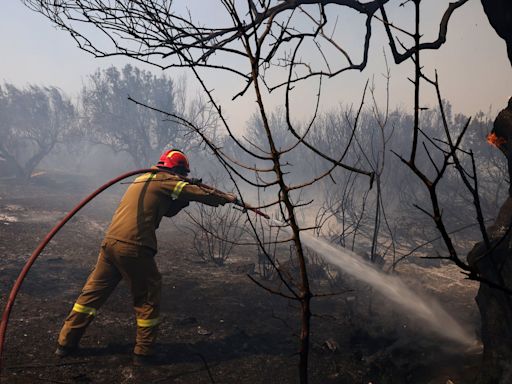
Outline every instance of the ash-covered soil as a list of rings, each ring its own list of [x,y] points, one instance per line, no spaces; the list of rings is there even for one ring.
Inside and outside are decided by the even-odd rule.
[[[120,185],[102,195],[78,214],[52,241],[33,266],[17,298],[10,320],[2,364],[1,382],[7,383],[298,383],[298,304],[262,290],[247,277],[248,273],[257,279],[257,253],[253,247],[237,247],[224,266],[202,262],[195,253],[191,231],[182,229],[183,216],[163,220],[158,234],[159,248],[157,259],[163,278],[162,313],[158,349],[166,359],[161,365],[150,367],[133,367],[131,360],[135,329],[135,319],[128,290],[123,282],[100,311],[82,341],[80,351],[76,356],[60,359],[53,355],[60,327],[94,264],[103,234],[125,186]],[[313,284],[316,293],[338,293],[313,299],[310,371],[311,383],[422,384],[470,383],[478,370],[480,354],[478,349],[466,350],[435,335],[413,317],[397,310],[376,292],[349,279],[343,285],[333,286],[321,278]],[[53,225],[95,188],[68,175],[42,175],[28,183],[0,179],[0,304],[4,307],[9,290],[26,260]],[[478,327],[478,313],[473,300],[477,286],[466,281],[455,267],[424,268],[405,262],[397,271],[406,282],[433,295],[473,333]]]

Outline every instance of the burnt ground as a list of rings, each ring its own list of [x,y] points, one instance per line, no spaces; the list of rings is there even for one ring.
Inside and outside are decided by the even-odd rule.
[[[11,315],[2,364],[1,383],[297,383],[298,305],[263,290],[249,280],[246,273],[252,273],[257,260],[254,249],[238,247],[224,266],[202,262],[195,254],[190,231],[179,230],[180,217],[164,220],[159,231],[159,252],[157,258],[163,278],[162,322],[158,348],[166,359],[160,366],[135,368],[131,363],[135,324],[129,293],[123,282],[99,313],[82,340],[80,352],[74,357],[58,359],[53,354],[59,329],[95,261],[102,236],[124,187],[120,186],[103,195],[77,215],[54,239],[35,263],[23,285]],[[478,370],[479,352],[468,352],[430,333],[417,321],[398,311],[368,288],[349,281],[344,286],[332,288],[319,279],[314,285],[317,292],[341,291],[345,293],[315,299],[313,303],[312,339],[310,373],[311,383],[420,384],[470,383]],[[9,291],[22,266],[39,242],[57,221],[93,188],[63,175],[43,175],[27,183],[0,179],[0,303],[3,309]],[[398,272],[408,281],[435,295],[456,317],[473,330],[478,327],[478,314],[473,299],[477,286],[465,282],[455,267],[424,268],[404,263]]]

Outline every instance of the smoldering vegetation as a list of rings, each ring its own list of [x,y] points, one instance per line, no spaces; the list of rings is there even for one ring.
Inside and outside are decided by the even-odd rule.
[[[278,198],[277,188],[258,190],[243,182],[236,183],[240,191],[236,190],[229,176],[198,135],[179,122],[175,117],[154,111],[128,100],[128,96],[142,103],[192,122],[204,132],[216,146],[238,161],[262,169],[272,168],[271,162],[255,159],[243,151],[224,130],[214,111],[204,99],[187,97],[186,80],[157,76],[129,65],[121,69],[111,68],[91,74],[77,99],[73,99],[57,88],[32,85],[22,88],[6,83],[0,87],[0,175],[4,182],[38,182],[46,178],[65,180],[67,174],[79,177],[65,182],[69,187],[79,178],[83,194],[122,172],[153,165],[163,150],[177,147],[189,155],[193,177],[202,178],[204,182],[239,193],[252,205],[263,205]],[[305,204],[300,213],[303,223],[317,227],[316,233],[339,245],[364,254],[373,261],[395,263],[410,256],[435,256],[443,246],[430,218],[420,210],[429,208],[427,191],[415,175],[400,162],[399,155],[406,156],[412,133],[413,117],[408,111],[394,109],[385,116],[369,106],[358,115],[354,107],[341,104],[338,108],[319,115],[313,122],[292,122],[301,134],[307,130],[309,143],[330,158],[343,157],[344,163],[374,171],[377,176],[371,184],[368,177],[339,168],[331,176],[302,190],[292,198]],[[490,116],[480,113],[473,117],[461,146],[474,154],[484,218],[493,218],[506,192],[507,178],[504,156],[486,142],[486,134],[493,128]],[[470,245],[467,240],[478,239],[478,229],[473,220],[474,212],[468,206],[472,196],[464,189],[457,172],[450,169],[438,189],[445,222],[463,254]],[[329,170],[331,163],[314,154],[303,144],[282,155],[287,181],[298,185]],[[440,163],[444,154],[435,147],[443,147],[443,126],[438,108],[422,110],[420,124],[425,140],[425,150],[418,153],[418,164]],[[261,119],[256,114],[249,118],[244,131],[235,136],[262,156],[270,150]],[[271,114],[270,123],[276,146],[281,149],[293,147],[296,140],[289,132],[285,109],[276,108]],[[444,105],[450,126],[460,130],[469,117],[454,113],[447,100]],[[236,171],[256,183],[261,176],[241,168]],[[461,165],[470,170],[471,165],[467,156]],[[204,213],[200,209],[195,215],[200,220]]]
[[[279,198],[277,187],[258,189],[229,174],[197,133],[182,123],[191,122],[229,157],[260,170],[273,168],[271,162],[257,159],[234,142],[235,138],[263,157],[269,150],[263,123],[256,113],[248,119],[245,130],[232,136],[226,133],[215,112],[205,100],[188,95],[186,79],[172,79],[163,75],[159,77],[127,64],[122,70],[112,67],[90,75],[78,97],[73,99],[57,88],[32,85],[22,88],[6,83],[0,87],[0,175],[3,184],[48,183],[53,188],[73,191],[79,199],[111,178],[123,172],[153,165],[163,150],[173,148],[182,149],[190,158],[193,176],[222,189],[238,193],[250,204],[262,206]],[[313,228],[312,232],[336,245],[356,252],[382,269],[393,270],[401,262],[413,262],[425,266],[441,264],[434,258],[445,251],[443,243],[425,210],[429,209],[429,195],[421,182],[400,160],[399,156],[406,156],[412,133],[413,117],[407,110],[395,109],[385,114],[370,104],[360,112],[352,105],[340,104],[338,108],[320,114],[312,121],[292,121],[299,134],[308,133],[308,143],[331,159],[342,158],[344,163],[376,172],[374,179],[338,167],[328,177],[292,193],[293,200],[302,205],[298,215],[303,225]],[[229,207],[218,209],[192,206],[183,217],[194,236],[195,248],[199,258],[222,265],[239,242],[256,244],[258,269],[263,276],[272,275],[272,260],[266,261],[264,255],[293,261],[293,251],[284,251],[271,242],[282,238],[282,233],[258,220],[249,225],[241,212]],[[505,193],[508,184],[504,157],[485,140],[493,124],[488,115],[480,113],[472,117],[461,146],[477,159],[475,167],[484,218],[494,218]],[[458,172],[453,167],[443,178],[438,189],[444,220],[459,252],[465,254],[479,236],[479,229],[470,206],[472,197],[462,185]],[[284,153],[281,159],[288,183],[298,185],[330,170],[333,163],[313,154],[306,145],[296,145],[296,140],[290,133],[286,109],[276,108],[268,117],[277,149],[293,149]],[[420,122],[425,150],[418,153],[417,162],[421,164],[438,164],[443,161],[444,128],[438,108],[422,109]],[[443,104],[449,126],[459,131],[470,118],[453,112],[449,102]],[[107,192],[112,212],[129,179]],[[241,167],[235,170],[243,177],[254,182],[264,181],[265,175]],[[5,221],[18,219],[5,209],[1,217]],[[322,265],[335,280],[339,274],[327,265]],[[462,165],[469,170],[472,166],[468,156],[462,158]],[[262,245],[251,233],[255,230],[265,239]],[[314,264],[324,264],[314,254],[308,258]],[[278,218],[278,208],[267,212]]]
[[[190,159],[194,177],[202,178],[204,182],[241,194],[246,201],[255,205],[263,205],[278,198],[277,188],[256,189],[240,181],[236,189],[225,168],[216,159],[199,135],[181,122],[180,117],[198,127],[216,146],[241,163],[253,164],[256,169],[272,169],[271,161],[262,161],[244,152],[224,130],[215,112],[205,100],[187,95],[186,80],[154,75],[127,64],[122,70],[114,67],[96,72],[88,77],[80,94],[74,99],[55,87],[32,85],[20,88],[8,83],[0,85],[0,176],[4,183],[54,183],[56,188],[82,191],[77,198],[120,173],[153,165],[163,150],[175,147],[186,152]],[[377,176],[372,182],[365,176],[338,168],[329,176],[294,195],[295,201],[304,203],[299,215],[304,224],[315,228],[315,233],[342,247],[355,251],[373,262],[393,268],[402,260],[411,260],[425,264],[438,264],[438,261],[420,258],[441,254],[444,247],[430,218],[422,210],[428,210],[428,193],[417,177],[400,162],[399,155],[406,155],[412,134],[413,117],[407,110],[395,109],[385,115],[370,104],[359,114],[354,106],[341,104],[338,108],[318,115],[313,122],[292,121],[300,134],[307,131],[309,143],[330,158],[342,157],[345,164],[372,170]],[[489,115],[480,113],[472,117],[461,147],[473,153],[476,160],[476,171],[484,218],[494,218],[506,191],[507,179],[504,156],[486,142],[486,134],[493,128]],[[479,235],[473,210],[467,208],[472,196],[464,189],[456,169],[448,171],[438,189],[444,219],[459,251],[465,254]],[[279,149],[294,148],[282,156],[287,181],[298,185],[329,170],[331,162],[314,155],[306,145],[298,145],[290,132],[285,109],[277,108],[269,115],[274,143]],[[439,108],[421,110],[421,125],[425,150],[418,153],[417,163],[441,163],[443,156],[443,127]],[[265,155],[269,150],[263,123],[255,113],[248,120],[244,131],[236,133],[236,139],[248,145],[256,154]],[[241,226],[244,221],[228,207],[219,212],[202,207],[190,210],[192,226],[214,227],[227,220]],[[448,125],[459,131],[470,117],[452,112],[449,101],[445,102]],[[264,177],[240,167],[236,172],[255,182]],[[161,113],[128,100],[128,96],[141,103],[167,113]],[[462,165],[469,170],[472,165],[466,156]],[[208,234],[196,235],[208,241]],[[119,196],[123,186],[114,188]],[[3,213],[5,220],[13,217]]]
[[[0,223],[57,221],[59,214],[72,208],[71,202],[76,196],[76,202],[107,180],[123,172],[153,165],[164,149],[179,148],[189,155],[193,176],[224,190],[240,193],[247,203],[263,206],[279,197],[277,188],[256,189],[238,179],[236,184],[201,139],[173,116],[148,109],[127,99],[127,95],[138,101],[192,122],[230,157],[244,163],[253,162],[257,169],[272,168],[272,164],[249,156],[224,132],[216,114],[204,99],[187,97],[186,81],[155,76],[131,66],[97,71],[89,78],[78,98],[72,99],[60,89],[33,85],[21,89],[7,83],[0,87],[0,181],[3,196],[13,197],[0,200]],[[462,316],[473,331],[477,326],[474,312],[468,311],[463,286],[449,293],[438,286],[445,279],[456,285],[455,271],[435,257],[446,252],[432,221],[421,209],[428,209],[429,198],[424,187],[399,159],[410,146],[413,117],[407,110],[395,109],[385,118],[372,108],[363,109],[359,116],[355,107],[341,104],[338,108],[318,115],[313,123],[294,121],[301,134],[309,130],[309,142],[329,157],[339,159],[343,154],[343,162],[373,170],[376,176],[371,184],[369,178],[337,168],[332,175],[292,195],[295,202],[304,205],[297,214],[302,225],[312,227],[312,233],[342,248],[347,248],[385,272],[393,271],[405,277],[409,273],[430,291],[439,294],[442,302],[450,302],[453,292],[463,299],[454,308],[467,311]],[[280,286],[279,272],[291,283],[300,281],[293,245],[277,242],[287,237],[284,232],[258,217],[248,222],[246,214],[229,206],[216,209],[193,205],[172,222],[172,231],[163,223],[159,231],[164,245],[186,237],[188,257],[209,266],[222,267],[229,273],[247,274],[274,287]],[[355,343],[359,354],[371,356],[378,372],[384,372],[382,354],[399,350],[408,331],[399,328],[411,324],[394,311],[381,321],[374,316],[387,309],[373,297],[372,288],[359,283],[310,250],[308,254],[308,269],[314,290],[322,292],[344,292],[336,305],[343,308],[343,325],[352,324],[354,332],[348,338]],[[486,136],[493,126],[490,117],[481,113],[472,118],[461,146],[475,155],[480,197],[485,218],[494,218],[508,187],[505,158],[486,142]],[[467,253],[479,234],[471,204],[472,196],[461,186],[459,173],[449,169],[438,190],[445,222],[460,254]],[[331,163],[316,156],[290,136],[285,110],[277,108],[270,115],[270,125],[277,148],[295,147],[281,157],[288,183],[299,185],[330,169]],[[76,221],[90,233],[81,240],[90,241],[93,233],[99,241],[113,211],[126,186],[121,184],[100,197],[92,208],[94,214]],[[443,125],[437,108],[421,111],[421,125],[428,150],[418,152],[417,163],[440,163],[444,155],[435,149],[443,146]],[[255,114],[236,137],[257,153],[265,154],[269,149],[261,121]],[[334,353],[341,347],[329,334],[326,327],[320,330],[319,349]],[[460,130],[469,117],[452,112],[449,102],[445,102],[449,125]],[[427,276],[426,267],[445,266],[442,280]],[[42,195],[29,203],[22,196],[34,187]],[[237,172],[250,180],[257,181],[261,176],[241,168]],[[53,193],[64,193],[69,197],[62,201],[49,198]],[[277,317],[293,323],[288,314],[282,308]],[[372,318],[366,328],[358,324],[358,319]],[[279,217],[278,207],[267,211],[274,217]],[[462,159],[468,170],[472,165],[468,158]],[[425,340],[412,349],[416,352],[424,346]],[[58,244],[57,249],[66,253],[64,244]],[[254,228],[263,241],[254,238]],[[391,336],[386,341],[380,332]],[[25,253],[32,248],[26,242]]]

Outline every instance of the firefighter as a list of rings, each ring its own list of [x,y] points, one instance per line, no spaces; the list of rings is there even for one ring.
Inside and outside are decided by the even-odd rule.
[[[126,191],[114,215],[102,243],[96,265],[86,282],[70,313],[65,320],[58,339],[58,345],[55,355],[63,357],[75,352],[83,333],[96,315],[98,310],[122,279],[126,281],[131,292],[136,316],[137,330],[133,356],[134,364],[140,365],[150,364],[156,360],[154,348],[159,318],[161,287],[161,277],[154,259],[157,249],[156,231],[163,216],[173,217],[193,200],[211,206],[217,206],[237,201],[235,195],[218,191],[203,185],[192,184],[180,176],[187,176],[190,171],[188,159],[180,150],[170,150],[163,153],[157,165],[153,167],[155,171],[140,176],[133,181]],[[169,170],[172,174],[164,171]]]

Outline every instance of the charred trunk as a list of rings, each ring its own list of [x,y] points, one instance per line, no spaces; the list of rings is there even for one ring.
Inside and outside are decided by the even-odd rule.
[[[310,304],[311,298],[309,293],[301,302],[301,326],[299,360],[299,373],[300,383],[304,384],[308,384],[308,368],[309,354],[310,332],[310,327],[311,315]]]
[[[476,298],[481,317],[481,336],[484,348],[482,367],[477,384],[504,384],[512,382],[512,296],[501,289],[493,287],[489,283],[481,282]],[[512,232],[511,228],[512,220],[512,197],[509,197],[502,206],[495,224],[488,231],[491,242],[489,250],[483,243],[477,243],[468,256],[468,263],[477,270],[479,275],[482,279],[507,290],[512,290]]]
[[[4,175],[17,177],[15,178],[19,179],[29,179],[27,175],[23,166],[21,166],[14,156],[5,151],[0,151],[0,157],[2,158],[3,162],[1,169],[1,173]]]

